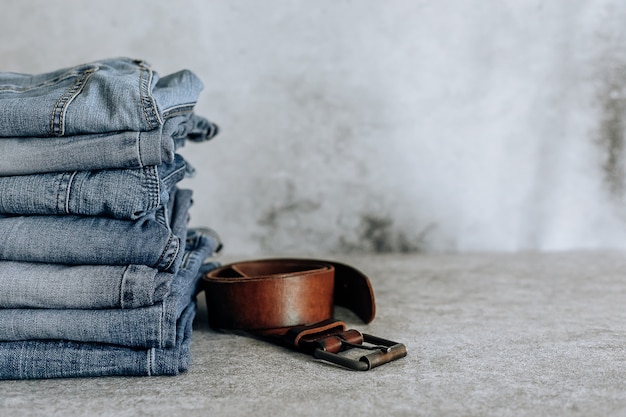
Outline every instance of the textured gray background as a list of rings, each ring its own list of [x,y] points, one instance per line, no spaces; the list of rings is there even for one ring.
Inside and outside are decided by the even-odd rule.
[[[214,227],[223,236],[230,254],[423,251],[542,250],[593,248],[626,248],[624,137],[626,101],[626,3],[620,0],[530,0],[356,1],[334,0],[302,1],[202,0],[160,1],[3,0],[0,18],[1,71],[42,72],[106,57],[123,55],[146,59],[163,75],[186,67],[196,72],[206,84],[197,111],[219,123],[224,131],[214,143],[186,148],[183,153],[200,171],[187,185],[197,191],[192,223]]]

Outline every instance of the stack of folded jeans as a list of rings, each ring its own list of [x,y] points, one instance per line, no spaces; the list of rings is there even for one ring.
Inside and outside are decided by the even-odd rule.
[[[188,141],[203,142],[217,134],[217,126],[192,112],[203,84],[187,69],[161,78],[147,63],[120,57],[38,75],[0,73],[0,379],[18,379],[118,375],[174,375],[187,369],[190,360],[189,347],[199,276],[218,265],[208,261],[220,245],[215,233],[188,228],[189,209],[192,203],[192,191],[179,188],[179,182],[192,170],[177,151]]]

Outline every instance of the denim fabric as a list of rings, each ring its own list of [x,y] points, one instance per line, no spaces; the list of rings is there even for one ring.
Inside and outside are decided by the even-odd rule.
[[[176,375],[187,370],[190,362],[190,347],[193,319],[195,315],[195,304],[193,301],[183,312],[177,323],[175,347],[162,349],[151,348],[147,349],[132,348],[96,343],[85,343],[59,340],[51,341],[33,340],[35,341],[0,342],[0,379],[30,379],[76,377],[119,376],[143,376]]]
[[[169,195],[175,185],[185,177],[186,163],[180,155],[176,155],[174,163],[137,169],[115,170],[80,171],[0,177],[0,213],[34,215],[74,214],[78,215],[99,216],[135,220],[154,210],[169,199]]]
[[[204,260],[214,252],[215,242],[208,236],[201,234],[191,235],[188,243],[190,248],[180,270],[173,279],[170,292],[163,301],[152,306],[129,309],[0,309],[0,341],[39,340],[69,340],[74,341],[104,343],[132,347],[159,348],[173,348],[176,344],[176,322],[184,309],[196,295],[199,277],[198,273]],[[202,270],[212,269],[216,264],[205,264]]]
[[[195,115],[191,115],[188,119],[176,125],[178,129],[171,135],[175,145],[175,149],[181,149],[187,141],[198,143],[204,142],[209,140],[216,136],[219,132],[219,127],[214,123],[205,118]]]
[[[219,133],[217,126],[204,118],[190,113],[167,118],[163,127],[147,132],[125,131],[55,138],[0,138],[0,176],[25,175],[39,173],[108,169],[139,168],[173,162],[175,151],[184,145],[186,141],[200,142],[209,140]]]
[[[73,265],[0,261],[0,308],[44,308],[63,309],[137,308],[152,305],[163,300],[170,290],[173,274],[164,272],[142,265],[117,266],[101,265]]]
[[[172,375],[186,370],[189,364],[189,348],[199,277],[218,264],[204,262],[220,245],[216,238],[187,228],[192,191],[175,188],[185,172],[192,171],[176,153],[187,141],[202,142],[217,135],[217,126],[192,112],[203,84],[192,72],[185,70],[161,77],[144,61],[117,57],[42,74],[0,73],[0,379],[11,379],[114,375]]]
[[[141,265],[118,266],[102,265],[72,265],[0,261],[0,308],[11,309],[110,309],[121,308],[126,309],[150,306],[162,302],[169,293],[174,275]],[[182,263],[187,266],[191,260],[204,257],[207,251],[211,255],[216,252],[221,244],[219,238],[215,233],[206,233],[192,228],[188,233]]]
[[[181,261],[184,250],[181,245],[185,238],[185,233],[192,192],[188,190],[178,190],[170,202],[171,209],[162,206],[151,216],[145,216],[135,221],[70,215],[62,216],[0,216],[0,260],[28,262],[58,263],[77,265],[91,264],[106,265],[146,265],[163,271],[176,272]],[[167,219],[172,218],[171,228]]]
[[[115,58],[85,64],[37,75],[10,73],[0,73],[0,137],[54,137],[117,131],[150,131],[161,127],[164,119],[174,114],[191,111],[204,85],[192,71],[184,70],[161,78],[146,62],[124,58]]]

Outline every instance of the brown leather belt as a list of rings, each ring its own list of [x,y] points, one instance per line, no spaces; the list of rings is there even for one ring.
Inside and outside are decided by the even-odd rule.
[[[245,332],[302,351],[311,353],[316,357],[354,370],[367,370],[402,357],[406,356],[406,347],[402,344],[352,330],[347,330],[345,323],[333,318],[334,305],[339,305],[351,310],[366,323],[372,322],[375,315],[374,293],[368,277],[353,267],[341,263],[308,259],[287,259],[256,260],[230,264],[213,270],[204,275],[202,283],[206,298],[210,325],[217,329]],[[353,359],[343,352],[352,349],[367,350],[371,353]]]

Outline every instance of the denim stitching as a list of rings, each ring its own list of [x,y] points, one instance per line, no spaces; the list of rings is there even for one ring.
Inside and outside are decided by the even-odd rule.
[[[161,347],[165,346],[164,336],[164,324],[166,311],[165,306],[166,302],[162,302],[161,305],[161,313],[159,317],[159,323],[158,327],[159,337],[159,347]]]
[[[173,265],[179,253],[181,244],[180,243],[180,239],[177,237],[173,236],[175,239],[177,243],[174,253],[171,254],[170,259],[166,267],[166,270],[169,270]]]
[[[147,210],[152,210],[160,204],[160,182],[158,178],[158,166],[150,166],[143,169],[148,181],[148,196],[150,200],[148,205]]]
[[[154,370],[153,369],[153,364],[155,360],[155,348],[152,348],[147,351],[147,376],[152,376]]]
[[[9,92],[22,93],[27,92],[41,88],[51,86],[59,83],[67,79],[76,77],[82,74],[87,71],[96,71],[100,68],[95,65],[91,65],[84,68],[82,67],[77,67],[58,76],[49,80],[40,83],[27,86],[12,85],[10,84],[0,85],[0,92]]]
[[[50,134],[54,136],[64,136],[64,120],[67,109],[69,105],[82,91],[88,80],[96,70],[95,68],[90,68],[79,74],[74,85],[59,98],[52,110],[50,129]]]
[[[142,136],[141,132],[137,132],[136,146],[137,158],[139,167],[143,167],[144,165],[142,158],[142,154],[141,147]]]
[[[150,69],[143,67],[140,71],[140,100],[142,104],[142,109],[148,125],[153,129],[158,127],[162,122],[159,117],[157,107],[155,102],[149,91],[152,78],[153,78],[153,73]]]
[[[197,103],[193,103],[183,104],[175,106],[172,107],[167,109],[162,112],[164,118],[169,118],[178,115],[190,113],[193,109]]]
[[[126,285],[127,273],[129,269],[130,266],[126,266],[122,274],[122,278],[120,282],[120,287],[119,294],[120,300],[119,305],[120,303],[120,308],[126,308],[125,301],[124,293],[124,289]]]
[[[67,183],[67,186],[65,192],[64,211],[67,214],[71,214],[70,211],[70,199],[71,189],[75,178],[78,172],[79,171],[75,171],[71,173]]]
[[[58,182],[56,184],[56,191],[55,202],[54,213],[58,214],[62,213],[64,209],[63,204],[65,194],[65,190],[66,178],[69,174],[65,172],[60,174],[57,178]]]
[[[152,267],[158,268],[165,259],[167,253],[174,240],[178,238],[171,233],[166,245],[155,265]],[[165,266],[165,270],[170,269],[178,253],[180,245],[179,244],[175,251],[175,253],[171,255],[170,259]]]

